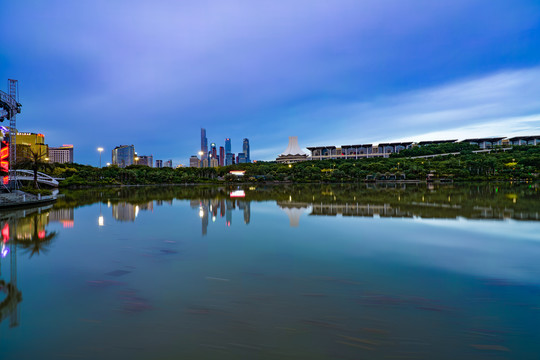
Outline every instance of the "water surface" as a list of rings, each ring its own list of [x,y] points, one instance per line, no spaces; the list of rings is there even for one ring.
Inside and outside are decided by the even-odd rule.
[[[0,265],[0,351],[2,359],[170,359],[189,358],[212,359],[459,359],[538,359],[540,350],[540,195],[537,184],[508,184],[426,186],[416,185],[190,187],[128,188],[68,192],[54,206],[0,214],[3,241]]]

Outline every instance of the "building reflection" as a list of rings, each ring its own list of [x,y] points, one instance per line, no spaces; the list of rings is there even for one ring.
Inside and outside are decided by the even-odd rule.
[[[123,222],[133,222],[137,217],[140,211],[153,211],[154,202],[152,201],[140,204],[134,204],[124,201],[112,204],[112,215],[114,219]],[[163,204],[163,201],[157,204],[158,206]]]
[[[22,292],[18,289],[17,276],[17,253],[19,249],[27,253],[31,259],[35,255],[39,255],[46,252],[56,237],[58,233],[47,231],[46,226],[51,222],[57,222],[73,224],[73,211],[62,211],[51,210],[52,206],[48,206],[26,210],[17,210],[4,213],[0,213],[1,243],[0,260],[0,323],[8,318],[10,327],[19,326],[20,310],[19,304],[22,300]]]
[[[456,204],[452,205],[444,203],[430,202],[412,202],[404,204],[380,203],[359,203],[355,202],[312,203],[308,202],[300,203],[293,203],[285,201],[277,201],[277,205],[288,215],[290,222],[290,226],[298,226],[301,214],[308,211],[310,216],[342,216],[359,217],[404,218],[425,218],[456,219],[462,217],[470,219],[493,219],[497,220],[512,219],[517,220],[540,221],[540,211],[517,211],[513,209],[504,207],[499,208],[476,206],[468,207]]]
[[[201,228],[202,235],[206,235],[208,231],[209,222],[215,223],[217,221],[224,221],[226,227],[230,227],[232,224],[233,211],[237,209],[243,212],[243,219],[245,224],[249,224],[251,219],[251,208],[250,201],[235,199],[220,199],[217,198],[213,199],[208,199],[190,200],[190,204],[191,208],[198,210],[201,221]]]

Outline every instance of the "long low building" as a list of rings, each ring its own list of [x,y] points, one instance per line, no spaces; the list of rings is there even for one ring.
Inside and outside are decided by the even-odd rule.
[[[339,147],[335,146],[318,146],[306,147],[311,153],[310,160],[343,159],[356,159],[376,157],[388,157],[393,153],[398,153],[403,150],[419,146],[423,146],[438,145],[446,143],[457,143],[457,139],[451,140],[440,140],[413,142],[380,143],[376,145],[371,144],[343,145]],[[482,150],[494,148],[498,146],[513,145],[540,145],[540,135],[538,136],[519,136],[510,138],[502,137],[474,138],[462,140],[461,142],[468,143],[479,146]]]

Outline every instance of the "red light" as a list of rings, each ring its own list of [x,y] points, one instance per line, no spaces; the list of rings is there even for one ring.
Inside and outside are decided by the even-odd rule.
[[[2,141],[1,143],[0,156],[0,169],[4,172],[8,172],[9,170],[9,145],[6,141]]]
[[[10,224],[6,223],[5,224],[1,231],[4,243],[9,241],[9,225]]]
[[[74,221],[72,220],[65,220],[63,221],[62,222],[63,228],[73,228],[74,226]]]
[[[40,239],[44,239],[46,234],[45,231],[46,230],[40,230],[38,233],[38,238]]]

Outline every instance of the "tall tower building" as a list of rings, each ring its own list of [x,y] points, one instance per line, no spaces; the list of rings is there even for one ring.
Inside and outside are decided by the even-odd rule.
[[[226,138],[225,141],[225,152],[226,154],[231,153],[231,142],[230,138]]]
[[[208,157],[208,144],[206,134],[206,129],[202,128],[201,129],[201,152],[203,153],[201,158],[203,159]]]
[[[245,161],[248,163],[250,163],[250,149],[249,140],[246,138],[244,138],[243,141],[243,152],[245,156]]]
[[[223,146],[220,146],[219,153],[219,166],[224,166],[225,160],[225,150]]]

